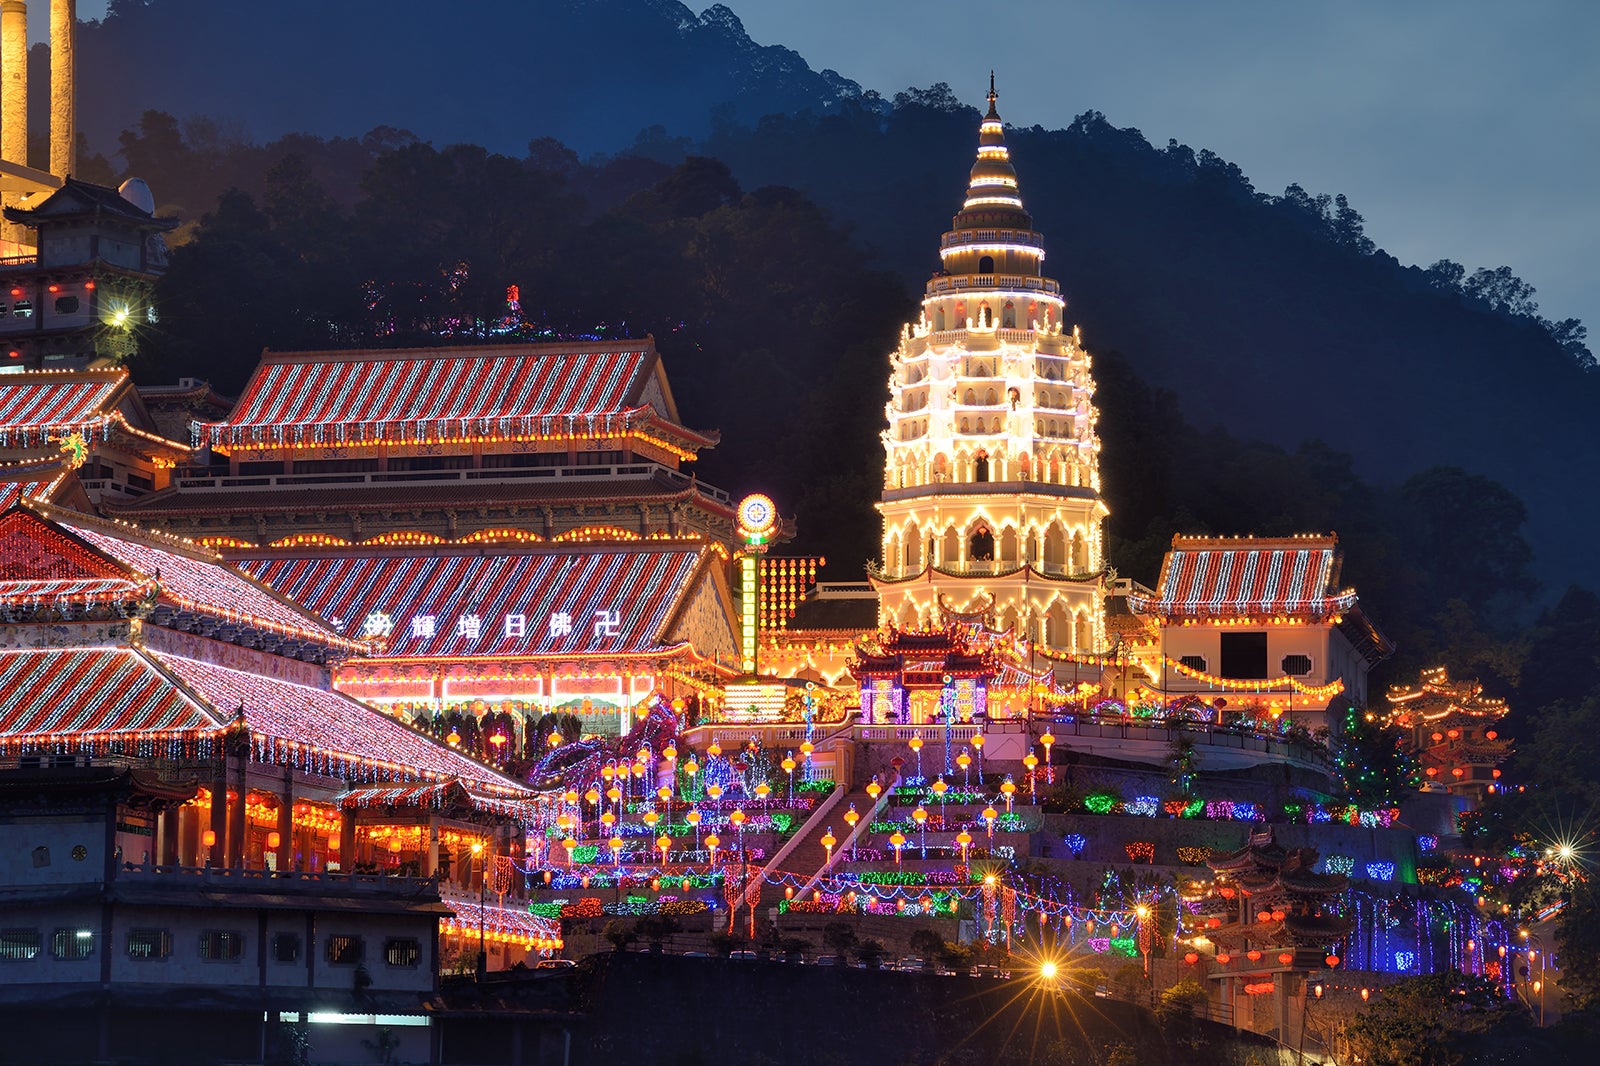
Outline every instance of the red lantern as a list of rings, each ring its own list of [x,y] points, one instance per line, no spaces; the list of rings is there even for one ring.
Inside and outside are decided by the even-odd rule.
[[[1278,954],[1278,960],[1281,965],[1286,966],[1291,965],[1294,960],[1294,953],[1286,951]]]
[[[1216,955],[1216,961],[1221,965],[1228,965],[1232,960],[1231,955],[1224,953]]]
[[[1259,961],[1263,954],[1258,950],[1253,949],[1247,952],[1247,959],[1252,962]]]
[[[1273,921],[1283,921],[1286,913],[1280,909],[1276,909],[1271,912],[1271,917]]]
[[[1221,924],[1221,918],[1213,916],[1208,918],[1206,923],[1207,927],[1212,929],[1219,928]]]
[[[1198,953],[1190,951],[1184,955],[1184,961],[1188,964],[1192,965],[1198,962],[1199,958]]]
[[[1336,954],[1330,954],[1324,960],[1326,964],[1329,968],[1336,968],[1339,964],[1341,960]]]
[[[1493,741],[1497,739],[1498,735],[1497,731],[1493,730],[1487,730],[1484,735],[1487,740]]]

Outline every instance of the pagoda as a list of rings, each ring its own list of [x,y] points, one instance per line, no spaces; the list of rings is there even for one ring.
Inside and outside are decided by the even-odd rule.
[[[862,722],[869,724],[936,724],[957,716],[965,723],[986,715],[987,685],[999,670],[995,661],[984,649],[972,647],[958,625],[904,632],[891,626],[875,647],[861,649],[850,670],[861,686]]]
[[[1287,849],[1277,843],[1271,825],[1253,831],[1242,849],[1206,859],[1217,880],[1210,906],[1202,905],[1206,937],[1217,945],[1216,963],[1225,967],[1238,960],[1249,971],[1316,968],[1324,964],[1324,952],[1351,930],[1350,919],[1326,911],[1334,901],[1342,899],[1349,885],[1345,875],[1314,872],[1319,853],[1309,846]]]
[[[1451,681],[1447,666],[1423,670],[1417,685],[1398,685],[1389,687],[1387,724],[1406,730],[1408,748],[1415,753],[1428,781],[1454,793],[1482,798],[1500,776],[1498,766],[1513,752],[1512,740],[1501,736],[1496,727],[1509,711],[1505,700],[1483,696],[1483,685],[1476,679]]]
[[[1002,632],[1009,629],[1045,648],[1081,652],[1103,647],[1105,566],[1101,524],[1108,511],[1101,497],[1090,360],[1075,329],[1066,330],[1059,283],[1041,273],[1045,246],[1021,200],[991,82],[965,201],[940,243],[941,268],[927,283],[919,320],[904,327],[899,348],[891,356],[884,484],[878,508],[884,518],[881,565],[870,575],[880,596],[880,621],[907,630],[977,613]]]

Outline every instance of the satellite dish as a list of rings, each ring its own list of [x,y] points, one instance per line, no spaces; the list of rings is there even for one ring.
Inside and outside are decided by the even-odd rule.
[[[155,206],[152,192],[146,182],[142,178],[134,177],[126,180],[120,185],[118,191],[122,198],[145,213],[154,216]]]

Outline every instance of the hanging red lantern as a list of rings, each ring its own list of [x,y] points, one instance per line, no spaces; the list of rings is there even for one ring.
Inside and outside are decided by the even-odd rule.
[[[1294,960],[1294,953],[1286,951],[1278,954],[1278,960],[1281,965],[1288,966],[1292,964]]]
[[[1324,960],[1326,964],[1329,968],[1336,968],[1341,961],[1338,955],[1330,953]]]
[[[1232,956],[1226,953],[1221,953],[1216,956],[1216,961],[1221,965],[1228,965],[1232,960]]]
[[[1188,964],[1193,965],[1197,963],[1199,959],[1198,953],[1192,951],[1184,954],[1184,961]]]
[[[1252,962],[1258,962],[1262,956],[1262,953],[1258,950],[1253,949],[1247,952],[1247,959]]]

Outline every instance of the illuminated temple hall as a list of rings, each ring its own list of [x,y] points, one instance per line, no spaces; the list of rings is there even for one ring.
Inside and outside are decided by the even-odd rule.
[[[453,541],[513,531],[517,540],[630,539],[664,536],[732,540],[733,508],[727,493],[700,483],[680,467],[718,439],[682,425],[655,345],[648,340],[437,349],[266,354],[228,418],[194,425],[194,444],[209,453],[211,466],[188,470],[164,491],[107,507],[111,513],[226,547],[360,543],[385,534],[413,534]]]
[[[927,282],[920,319],[906,328],[892,360],[884,484],[879,509],[883,515],[882,566],[872,576],[881,598],[880,618],[905,628],[960,613],[976,616],[1053,649],[1090,651],[1105,646],[1102,520],[1108,512],[1100,493],[1090,357],[1064,323],[1065,304],[1057,282],[1043,274],[1044,242],[1024,209],[992,88],[965,201],[939,244],[942,270]]]
[[[654,539],[647,544],[442,544],[418,546],[282,549],[237,560],[248,573],[367,640],[372,657],[348,660],[334,674],[340,690],[409,720],[465,712],[472,721],[490,713],[510,715],[510,744],[522,744],[526,719],[553,712],[578,715],[586,733],[627,733],[636,708],[656,691],[714,692],[737,668],[736,609],[721,545]]]

